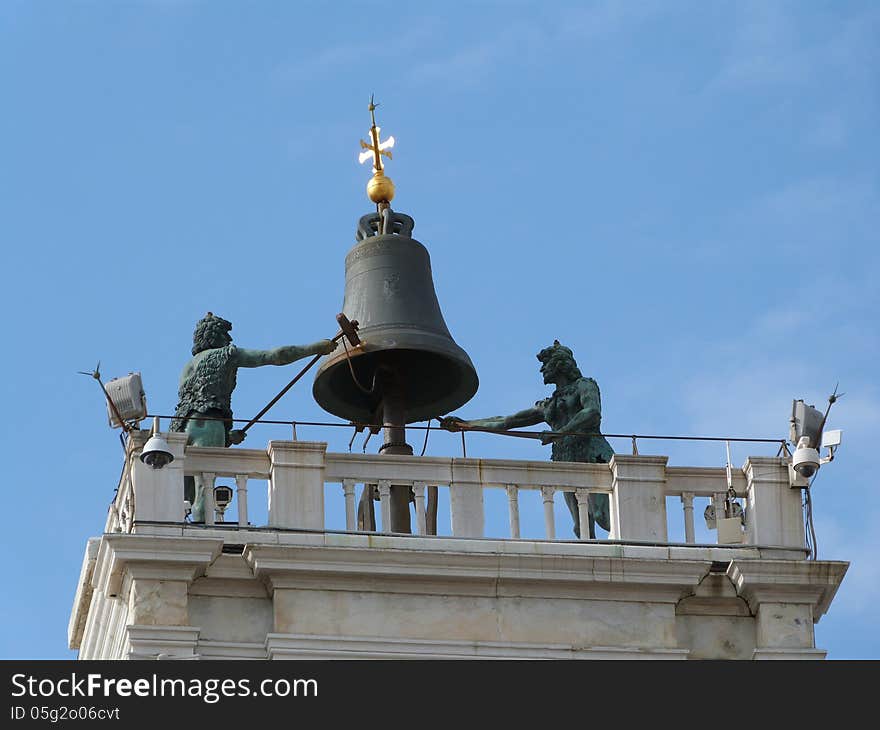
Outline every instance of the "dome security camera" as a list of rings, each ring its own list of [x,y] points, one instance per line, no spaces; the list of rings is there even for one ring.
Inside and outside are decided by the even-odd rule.
[[[819,453],[817,449],[811,447],[809,437],[805,436],[799,440],[796,449],[792,457],[792,468],[801,476],[808,479],[814,476],[818,469],[821,463]]]
[[[161,469],[165,466],[173,461],[174,457],[167,442],[161,435],[159,431],[159,420],[157,416],[154,420],[151,438],[145,444],[140,457],[141,461],[152,469]]]
[[[153,435],[146,443],[140,457],[142,462],[153,469],[160,469],[172,462],[174,458],[166,441],[160,436]]]

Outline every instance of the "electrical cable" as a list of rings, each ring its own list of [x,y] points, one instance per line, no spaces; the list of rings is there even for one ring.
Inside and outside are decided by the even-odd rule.
[[[804,503],[805,515],[808,528],[808,540],[811,552],[809,560],[818,560],[818,544],[813,519],[811,492],[812,486],[818,475],[818,471],[810,481],[809,485],[804,489]]]
[[[354,383],[361,391],[367,395],[372,395],[376,389],[376,381],[378,369],[373,375],[372,385],[370,389],[366,389],[358,380],[357,376],[355,374],[346,342],[346,338],[342,338],[346,358],[351,374]]]

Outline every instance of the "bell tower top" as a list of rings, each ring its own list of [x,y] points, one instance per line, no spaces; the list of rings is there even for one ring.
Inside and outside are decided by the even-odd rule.
[[[371,114],[370,143],[360,140],[361,151],[358,161],[362,164],[369,159],[373,158],[373,175],[367,185],[367,194],[371,201],[375,203],[379,212],[389,207],[395,193],[395,188],[391,179],[385,176],[382,156],[392,159],[391,149],[394,145],[395,141],[393,136],[389,136],[384,142],[380,141],[380,128],[376,123],[374,112],[378,105],[371,94],[371,98],[368,108]]]

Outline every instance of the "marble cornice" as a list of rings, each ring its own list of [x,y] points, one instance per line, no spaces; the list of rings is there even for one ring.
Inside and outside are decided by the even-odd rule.
[[[100,542],[92,583],[93,587],[108,596],[115,596],[122,587],[125,576],[163,580],[182,580],[190,582],[196,577],[203,575],[207,568],[221,553],[224,540],[217,538],[152,536],[132,534],[105,534]]]
[[[747,601],[753,614],[761,603],[811,603],[814,623],[826,612],[838,589],[849,566],[849,562],[833,561],[742,560],[732,560],[728,567],[727,574],[735,587],[738,595]]]

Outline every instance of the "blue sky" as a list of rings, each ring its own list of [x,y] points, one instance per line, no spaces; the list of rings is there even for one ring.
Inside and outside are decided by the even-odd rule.
[[[355,162],[372,92],[381,103],[378,123],[398,140],[388,172],[398,186],[395,208],[416,218],[415,235],[431,252],[435,286],[449,329],[477,366],[481,389],[458,414],[469,418],[514,412],[547,395],[534,355],[556,337],[573,349],[583,371],[600,382],[606,432],[785,437],[793,397],[821,406],[837,381],[846,395],[833,409],[830,426],[845,429],[839,457],[820,471],[813,494],[820,557],[852,562],[836,600],[816,628],[817,644],[833,658],[878,658],[880,516],[873,473],[880,392],[878,385],[878,89],[880,10],[873,2],[629,2],[395,3],[392,9],[366,3],[98,2],[9,2],[0,5],[0,162],[0,214],[5,275],[0,300],[7,317],[2,379],[7,519],[3,533],[11,600],[0,602],[3,657],[67,658],[66,627],[85,541],[101,532],[122,462],[96,385],[77,373],[101,361],[105,379],[140,370],[152,413],[173,412],[180,369],[188,358],[193,324],[209,309],[233,321],[236,343],[257,349],[330,337],[343,298],[344,262],[359,217],[371,209],[363,191],[370,172]],[[241,372],[233,403],[237,417],[253,416],[293,375],[294,366]],[[659,442],[642,448],[678,464],[723,465],[724,447]],[[469,456],[549,458],[538,444],[479,435],[469,442]],[[270,412],[276,419],[329,420],[311,398],[310,376]],[[350,431],[306,428],[299,435],[345,451]],[[427,453],[459,454],[456,438],[432,434]],[[267,426],[252,429],[246,446],[289,435]],[[734,463],[775,450],[756,445],[734,448]]]

